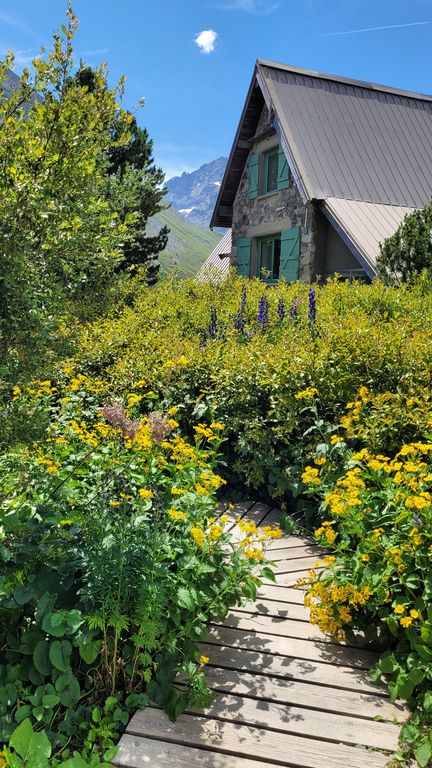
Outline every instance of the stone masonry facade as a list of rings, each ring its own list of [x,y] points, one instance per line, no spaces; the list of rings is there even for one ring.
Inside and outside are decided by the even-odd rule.
[[[233,206],[232,230],[233,242],[231,262],[235,267],[236,261],[236,244],[239,238],[252,237],[251,274],[256,274],[256,238],[263,237],[296,227],[300,228],[301,234],[299,278],[309,283],[316,275],[316,260],[317,230],[315,209],[311,203],[304,203],[292,177],[289,188],[260,195],[254,199],[248,198],[248,165],[246,164]],[[256,153],[265,153],[280,143],[274,131],[255,142],[250,151]],[[264,107],[257,130],[258,134],[268,123],[268,108]]]

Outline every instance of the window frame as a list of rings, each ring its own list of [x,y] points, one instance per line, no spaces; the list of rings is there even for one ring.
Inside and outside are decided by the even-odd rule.
[[[263,161],[263,175],[260,195],[272,194],[278,191],[279,160],[279,145],[275,145],[262,153]],[[269,189],[268,183],[269,181],[269,160],[271,156],[276,156],[276,176],[275,187]]]
[[[269,284],[277,283],[280,279],[281,257],[282,240],[281,235],[281,231],[264,236],[256,237],[256,266],[255,273],[257,277]],[[264,243],[272,240],[271,271],[271,277],[263,277],[262,272],[262,266],[261,262],[262,258],[262,247]],[[279,241],[279,268],[277,276],[274,276],[275,243],[278,239]]]

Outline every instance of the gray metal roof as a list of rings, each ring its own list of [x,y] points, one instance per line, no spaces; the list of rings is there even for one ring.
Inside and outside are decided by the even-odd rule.
[[[258,58],[210,226],[230,226],[234,199],[249,154],[248,145],[255,131],[264,100],[269,109],[296,182],[304,200],[323,200],[330,197],[403,207],[421,208],[432,199],[432,96],[413,93],[385,86],[302,69]]]
[[[199,270],[196,276],[199,279],[206,279],[214,277],[220,279],[228,276],[230,265],[230,256],[232,245],[232,231],[230,228],[224,235]]]
[[[416,208],[385,205],[367,202],[363,202],[333,198],[327,198],[321,205],[324,213],[349,243],[368,273],[372,276],[376,273],[376,261],[379,254],[381,244],[396,231],[407,215],[413,212]]]
[[[272,105],[279,128],[289,147],[290,153],[310,199],[323,199],[330,197],[402,206],[421,207],[431,200],[432,194],[432,97],[413,94],[376,85],[316,74],[301,74],[292,68],[258,60],[257,76],[267,101]]]

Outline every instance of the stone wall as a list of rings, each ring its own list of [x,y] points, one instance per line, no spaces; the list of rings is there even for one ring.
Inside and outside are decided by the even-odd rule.
[[[240,237],[252,237],[251,274],[254,275],[256,270],[256,242],[253,238],[275,234],[283,230],[299,227],[301,231],[300,279],[310,281],[315,275],[316,235],[316,219],[313,203],[304,204],[300,194],[292,179],[290,188],[261,195],[254,199],[248,199],[248,168],[247,163],[234,202],[232,223],[233,247],[231,258],[234,266],[236,262],[236,243]],[[257,141],[251,148],[251,152],[263,153],[279,145],[279,139],[274,131],[269,135]],[[257,130],[257,134],[265,127],[268,121],[267,109],[265,106]]]

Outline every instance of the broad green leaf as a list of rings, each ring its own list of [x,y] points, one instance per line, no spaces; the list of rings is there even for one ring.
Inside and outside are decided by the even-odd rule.
[[[88,664],[93,664],[97,658],[99,654],[102,647],[102,640],[93,640],[85,643],[82,643],[79,647],[79,652],[82,659]]]
[[[38,754],[47,758],[51,756],[51,745],[45,732],[35,733],[32,726],[30,719],[27,718],[19,724],[12,734],[10,741],[10,745],[25,761],[33,754]]]
[[[429,768],[432,755],[432,747],[430,743],[426,741],[419,746],[414,749],[414,755],[418,763],[421,768]]]
[[[49,651],[49,658],[54,667],[60,671],[64,672],[68,672],[70,668],[70,659],[72,651],[72,644],[67,640],[57,640],[51,643]]]
[[[36,669],[39,673],[45,676],[49,675],[52,669],[51,664],[49,658],[49,643],[45,640],[40,640],[37,644],[33,653],[33,662]]]

